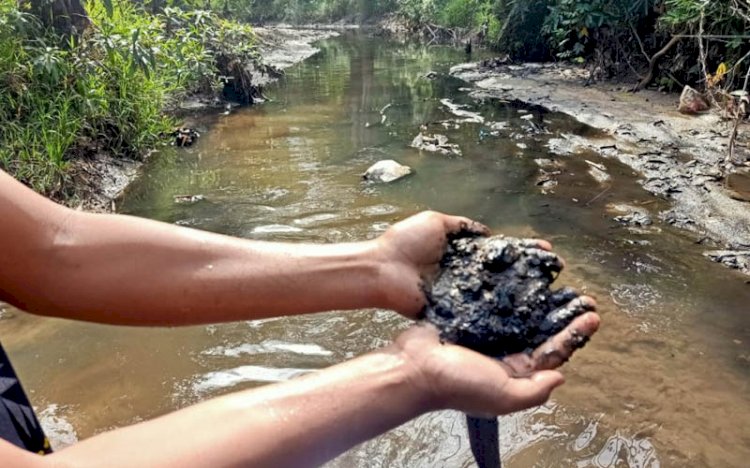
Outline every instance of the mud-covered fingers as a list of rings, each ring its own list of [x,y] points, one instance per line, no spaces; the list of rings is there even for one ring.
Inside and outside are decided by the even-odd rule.
[[[581,296],[573,299],[549,313],[540,327],[540,331],[544,333],[548,336],[558,333],[568,326],[575,318],[584,314],[584,313],[596,310],[596,303],[594,299],[586,296]]]
[[[565,267],[565,263],[563,259],[553,252],[542,248],[542,245],[538,244],[539,241],[533,240],[532,242],[537,242],[537,244],[526,244],[525,253],[525,261],[529,266],[534,268],[541,267],[541,270],[551,272],[556,274],[562,271]]]
[[[565,287],[556,291],[555,291],[550,295],[549,300],[550,304],[556,309],[564,306],[570,303],[575,299],[579,298],[580,294],[574,289],[569,287]]]
[[[535,370],[543,370],[556,369],[568,361],[575,351],[583,347],[598,329],[600,324],[600,317],[594,312],[588,312],[576,318],[563,330],[551,338],[535,350],[531,357],[535,364]]]
[[[489,228],[483,224],[465,217],[444,215],[444,223],[446,230],[449,234],[468,233],[480,236],[488,236],[491,232]]]

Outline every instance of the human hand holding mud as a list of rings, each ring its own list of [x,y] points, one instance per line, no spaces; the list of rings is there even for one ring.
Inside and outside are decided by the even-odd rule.
[[[440,261],[448,245],[449,236],[464,231],[480,235],[489,235],[489,229],[484,225],[463,217],[450,216],[430,211],[418,214],[392,226],[386,233],[376,240],[382,261],[381,272],[381,288],[385,295],[385,306],[413,319],[418,318],[425,304],[424,285],[435,277],[439,271]]]
[[[424,293],[440,272],[442,255],[457,232],[485,235],[488,229],[467,219],[426,212],[398,224],[376,240],[349,244],[290,244],[249,241],[126,216],[89,214],[70,210],[45,200],[0,171],[0,218],[11,221],[0,225],[0,237],[15,248],[0,250],[0,299],[37,314],[118,325],[173,326],[245,320],[337,310],[388,307],[416,319],[429,303]],[[436,408],[455,408],[475,414],[507,413],[543,402],[563,378],[552,369],[568,358],[574,347],[597,328],[597,316],[582,316],[531,357],[506,358],[506,365],[459,346],[442,344],[438,332],[424,324],[406,333],[391,346],[290,381],[222,396],[153,420],[100,434],[43,458],[0,439],[0,458],[14,466],[120,466],[318,466],[352,447]]]
[[[439,274],[425,286],[427,302],[424,310],[425,320],[437,328],[442,341],[471,349],[484,355],[504,360],[506,367],[505,383],[509,377],[526,378],[526,382],[537,383],[522,394],[531,402],[528,406],[514,407],[511,403],[509,412],[544,403],[555,386],[562,383],[562,375],[538,373],[544,369],[554,369],[566,361],[575,349],[582,347],[598,325],[598,317],[579,325],[585,328],[565,330],[582,315],[595,309],[595,302],[568,288],[552,290],[551,286],[565,265],[561,258],[548,250],[551,246],[536,240],[507,238],[502,236],[487,238],[466,230],[451,235],[446,251],[441,260]],[[501,464],[498,440],[499,428],[495,414],[506,414],[478,409],[467,412],[467,424],[472,451],[480,468],[499,468]]]

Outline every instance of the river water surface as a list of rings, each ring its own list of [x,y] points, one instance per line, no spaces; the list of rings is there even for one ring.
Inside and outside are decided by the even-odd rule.
[[[339,242],[372,238],[400,219],[428,208],[473,217],[503,233],[549,238],[570,264],[559,283],[578,287],[599,298],[603,320],[602,332],[565,368],[568,383],[542,408],[502,419],[501,442],[507,467],[745,467],[750,459],[750,288],[743,277],[705,260],[693,238],[660,223],[636,232],[619,225],[605,208],[612,203],[631,203],[656,213],[668,205],[644,193],[630,169],[592,154],[560,158],[565,165],[554,193],[544,195],[537,185],[538,166],[533,159],[549,157],[545,142],[561,133],[597,135],[568,118],[493,100],[470,101],[461,83],[444,75],[450,66],[465,60],[462,50],[399,44],[353,35],[322,42],[320,54],[289,70],[286,79],[266,91],[273,101],[254,108],[190,117],[205,134],[193,148],[157,154],[120,204],[120,212],[226,234],[267,241]],[[15,311],[0,313],[0,336],[57,446],[155,416],[213,396],[281,380],[345,360],[388,343],[408,323],[389,311],[369,310],[181,329],[125,329],[38,318]],[[349,452],[330,464],[334,467],[469,467],[472,463],[462,415],[448,412],[428,415]],[[395,159],[416,169],[412,177],[388,186],[367,186],[360,179],[365,169],[380,159]],[[446,135],[464,151],[460,158],[422,152],[407,147],[422,127]],[[481,115],[485,122],[458,122],[443,99]],[[613,180],[600,184],[589,176],[586,160],[605,165]],[[193,204],[175,204],[179,195],[203,195],[206,200]],[[545,131],[529,136],[530,121]],[[439,73],[435,80],[423,78],[431,69]]]

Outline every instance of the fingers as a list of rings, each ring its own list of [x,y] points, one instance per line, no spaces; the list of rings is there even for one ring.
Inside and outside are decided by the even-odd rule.
[[[564,378],[562,374],[556,371],[545,370],[534,374],[527,378],[514,378],[509,380],[502,390],[503,398],[506,404],[512,407],[505,409],[509,412],[518,411],[542,405],[548,400],[553,390],[564,383]]]
[[[534,239],[533,242],[534,242],[536,247],[546,251],[551,251],[552,249],[552,245],[550,242],[540,239]]]
[[[444,215],[444,222],[445,228],[448,234],[470,233],[471,234],[481,236],[489,236],[491,232],[488,227],[480,223],[464,217],[461,217]]]
[[[552,306],[557,309],[566,305],[580,296],[578,292],[574,289],[569,287],[565,287],[552,293],[549,299]]]
[[[577,317],[582,315],[587,312],[596,310],[596,303],[593,298],[582,296],[574,299],[550,313],[548,315],[538,329],[547,336],[558,333],[567,327]],[[572,297],[570,291],[563,292],[563,296],[567,296]],[[561,299],[559,296],[557,299]]]
[[[444,225],[447,233],[451,234],[468,233],[480,236],[489,236],[492,232],[487,226],[483,224],[465,217],[455,216],[440,214],[443,218]],[[538,239],[529,239],[528,247],[537,248],[547,251],[552,251],[552,244],[546,240]]]
[[[559,367],[569,360],[573,353],[584,346],[598,329],[600,325],[600,319],[598,315],[592,311],[574,319],[564,330],[553,337],[534,351],[532,355],[532,359],[535,363],[536,370],[544,370],[555,369]],[[584,298],[590,301],[594,301],[589,298]]]

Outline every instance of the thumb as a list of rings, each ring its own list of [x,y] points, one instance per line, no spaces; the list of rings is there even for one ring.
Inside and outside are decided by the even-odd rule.
[[[564,377],[560,372],[554,371],[543,371],[537,372],[526,378],[514,378],[508,381],[503,389],[504,397],[504,406],[508,406],[507,412],[513,412],[539,406],[545,403],[549,398],[553,390],[564,383]]]

